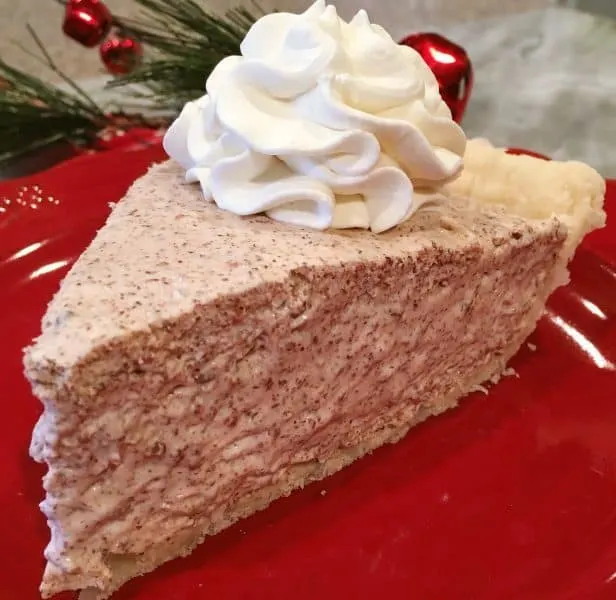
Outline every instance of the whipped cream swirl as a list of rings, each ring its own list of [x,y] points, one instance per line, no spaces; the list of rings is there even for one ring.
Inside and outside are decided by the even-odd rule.
[[[279,221],[310,228],[366,228],[381,233],[408,219],[424,202],[438,195],[438,187],[459,173],[467,139],[439,94],[436,78],[418,53],[411,48],[397,44],[382,27],[372,24],[363,9],[348,23],[338,17],[335,7],[319,0],[302,14],[276,13],[264,16],[252,26],[241,46],[241,56],[230,56],[219,63],[206,82],[206,95],[186,105],[163,139],[166,152],[186,169],[186,181],[199,182],[207,199],[215,201],[220,208],[242,215],[264,213]]]

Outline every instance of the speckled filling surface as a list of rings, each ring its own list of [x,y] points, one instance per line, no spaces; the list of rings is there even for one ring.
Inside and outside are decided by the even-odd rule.
[[[25,353],[26,372],[45,409],[33,435],[31,455],[50,466],[44,481],[47,497],[42,506],[52,532],[42,590],[45,596],[66,589],[96,588],[101,598],[129,578],[189,550],[204,537],[312,479],[323,477],[381,443],[398,439],[421,416],[442,411],[481,382],[497,374],[534,327],[549,293],[566,278],[564,252],[568,229],[560,218],[529,219],[453,198],[443,209],[428,209],[389,233],[305,231],[286,227],[262,217],[240,218],[204,203],[196,189],[181,184],[179,170],[167,162],[136,183],[62,284],[44,319],[42,336]],[[125,555],[133,556],[122,576],[115,571]],[[302,477],[302,465],[313,465]]]

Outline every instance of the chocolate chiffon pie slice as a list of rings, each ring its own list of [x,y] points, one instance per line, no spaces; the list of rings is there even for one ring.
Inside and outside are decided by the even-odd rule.
[[[603,224],[604,181],[589,166],[509,155],[481,141],[468,143],[462,175],[441,189],[445,201],[426,205],[409,219],[381,235],[358,229],[320,231],[293,227],[262,216],[240,217],[203,200],[198,188],[183,183],[184,171],[171,161],[153,167],[114,208],[107,222],[71,270],[47,309],[41,335],[25,353],[26,374],[45,409],[32,436],[31,455],[48,466],[43,507],[52,533],[41,591],[46,597],[64,590],[84,590],[81,598],[104,599],[125,582],[193,549],[203,540],[284,495],[331,474],[383,444],[400,440],[413,426],[456,405],[465,395],[502,374],[508,362],[534,328],[553,289],[567,282],[567,263],[585,234]]]

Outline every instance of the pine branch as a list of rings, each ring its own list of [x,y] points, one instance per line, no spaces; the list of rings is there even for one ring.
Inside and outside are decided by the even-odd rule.
[[[77,84],[59,69],[35,32],[28,24],[27,28],[39,50],[40,55],[21,49],[43,64],[67,85],[68,91],[18,69],[0,59],[0,165],[29,152],[63,141],[79,146],[92,146],[105,130],[123,130],[135,125],[157,128],[164,124],[161,119],[147,119],[139,114],[128,114],[116,111],[110,114],[98,104]]]
[[[209,12],[195,0],[177,0],[171,4],[165,0],[135,0],[144,10],[142,17],[136,20],[116,19],[117,23],[127,35],[136,37],[154,52],[135,72],[112,81],[110,85],[114,87],[136,84],[145,89],[148,97],[158,107],[176,112],[187,102],[204,93],[205,81],[214,68],[224,57],[239,53],[240,45],[248,30],[258,17],[245,7],[232,8],[221,16]],[[254,3],[254,13],[263,14],[262,10]]]
[[[22,51],[36,59],[62,80],[72,91],[67,91],[12,66],[0,58],[0,164],[5,163],[28,152],[43,148],[57,142],[65,141],[80,145],[92,142],[100,129],[106,126],[108,118],[102,108],[81,88],[61,71],[48,53],[39,37],[30,25],[26,25],[27,30],[39,50],[39,55],[21,47]]]
[[[0,59],[0,77],[2,81],[2,89],[0,93],[0,164],[28,152],[62,140],[83,144],[92,140],[100,128],[105,116],[101,109],[93,102],[48,84],[38,78],[23,72]]]
[[[136,71],[113,82],[113,86],[137,86],[143,93],[128,91],[133,95],[154,104],[158,109],[176,112],[188,101],[203,94],[206,79],[217,64],[228,55],[239,54],[240,44],[250,27],[263,12],[255,3],[251,10],[243,7],[231,9],[221,16],[209,12],[195,0],[178,0],[169,4],[167,0],[135,0],[143,9],[142,15],[138,20],[114,19],[114,25],[151,48],[151,55]],[[66,141],[78,145],[91,145],[105,128],[120,128],[139,123],[148,125],[148,120],[139,115],[109,114],[72,80],[59,69],[32,28],[27,27],[38,48],[40,56],[23,49],[44,64],[71,89],[66,91],[18,69],[0,59],[0,164],[28,152],[59,141]],[[154,126],[161,126],[159,118]],[[65,0],[57,0],[61,5]]]
[[[36,44],[43,58],[40,57],[23,47],[19,46],[23,52],[29,55],[47,67],[70,87],[77,96],[81,98],[83,102],[91,108],[94,114],[98,114],[99,118],[105,118],[105,114],[92,98],[74,81],[65,74],[56,64],[44,46],[40,38],[30,24],[26,24],[26,29]]]

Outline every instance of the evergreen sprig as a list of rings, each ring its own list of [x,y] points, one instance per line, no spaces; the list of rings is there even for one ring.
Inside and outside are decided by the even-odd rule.
[[[220,15],[207,11],[198,0],[134,0],[144,9],[141,17],[135,20],[114,18],[114,27],[140,40],[147,48],[146,60],[131,74],[114,79],[110,84],[113,88],[126,86],[126,93],[139,96],[167,116],[177,113],[186,102],[203,94],[207,77],[218,63],[227,56],[239,53],[240,44],[251,26],[264,12],[254,3],[251,10],[243,7],[233,8]],[[109,113],[59,69],[32,28],[26,27],[38,47],[39,56],[23,49],[48,67],[66,85],[64,89],[10,65],[0,58],[0,165],[24,154],[64,141],[80,146],[92,145],[103,131],[133,124],[160,127],[165,119],[148,119],[141,114]]]
[[[30,34],[39,48],[42,56],[33,55],[44,64],[69,86],[70,92],[48,83],[37,77],[24,72],[0,59],[0,163],[60,141],[68,141],[78,144],[90,143],[100,128],[104,126],[107,118],[103,110],[89,95],[58,68],[31,27],[27,26]]]
[[[218,63],[227,56],[239,53],[240,44],[251,26],[263,12],[255,3],[252,11],[244,7],[233,8],[220,15],[210,12],[195,0],[177,0],[171,3],[166,0],[135,0],[144,10],[142,16],[136,20],[118,18],[115,23],[128,34],[137,38],[148,47],[149,53],[143,64],[132,73],[114,80],[110,85],[114,87],[136,84],[145,91],[144,95],[160,109],[176,112],[187,102],[203,94],[207,77]]]

